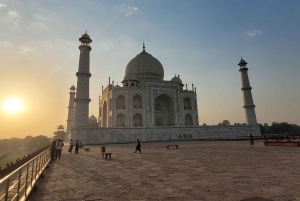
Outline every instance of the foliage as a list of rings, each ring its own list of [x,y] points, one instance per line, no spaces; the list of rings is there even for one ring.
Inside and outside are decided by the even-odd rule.
[[[51,144],[50,138],[40,135],[40,136],[32,137],[33,136],[28,136],[23,139],[18,138],[4,139],[0,140],[0,167],[5,167],[5,164],[10,162],[14,162],[17,158],[22,158],[26,155]]]
[[[262,134],[277,134],[294,133],[299,133],[300,131],[300,126],[299,126],[295,124],[289,124],[286,122],[276,123],[278,122],[273,122],[271,126],[269,126],[266,122],[264,125],[260,124],[260,129]]]
[[[3,155],[12,151],[14,151],[22,149],[26,149],[32,151],[42,148],[50,144],[51,142],[49,138],[45,136],[39,135],[41,136],[31,137],[33,136],[28,136],[23,139],[18,138],[4,139],[0,140],[0,153],[1,153],[0,157]]]
[[[229,120],[223,120],[222,124],[221,122],[217,124],[220,125],[230,125],[230,124]]]

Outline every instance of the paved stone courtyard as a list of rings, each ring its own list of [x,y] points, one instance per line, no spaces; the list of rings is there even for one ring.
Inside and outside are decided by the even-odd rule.
[[[62,159],[51,163],[47,170],[44,178],[39,181],[38,191],[31,194],[29,201],[57,200],[83,201],[110,200],[123,201],[160,200],[181,201],[192,200],[215,201],[236,201],[256,197],[260,197],[276,201],[287,201],[300,200],[300,149],[296,147],[264,147],[262,141],[255,141],[255,148],[250,148],[249,141],[182,141],[178,142],[168,142],[142,143],[142,153],[134,153],[136,144],[122,144],[106,145],[106,152],[112,152],[112,160],[101,159],[101,145],[85,146],[90,148],[90,152],[80,149],[78,155],[67,153],[68,146],[63,147]],[[179,149],[165,149],[168,144],[179,144]],[[262,199],[250,199],[258,201]]]

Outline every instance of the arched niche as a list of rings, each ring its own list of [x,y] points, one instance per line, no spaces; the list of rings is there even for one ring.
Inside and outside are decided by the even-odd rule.
[[[142,97],[139,95],[135,95],[133,98],[133,108],[137,108],[141,109],[142,107]]]
[[[125,109],[125,97],[123,95],[119,95],[116,100],[116,109]]]
[[[175,126],[175,110],[173,100],[168,96],[164,94],[162,94],[155,99],[154,104],[154,108],[155,108],[154,112],[154,116],[155,126]]]
[[[116,118],[116,126],[119,127],[124,127],[125,125],[125,115],[123,114],[118,114]]]
[[[185,117],[185,124],[186,126],[190,126],[193,125],[193,119],[191,114],[186,114]]]
[[[107,127],[107,105],[106,100],[103,105],[103,119],[102,117],[103,126],[101,127]]]
[[[184,110],[191,110],[192,109],[191,104],[191,99],[189,97],[185,97],[187,98],[184,98]]]
[[[137,126],[138,127],[143,126],[143,118],[141,114],[137,113],[133,116],[133,126]]]

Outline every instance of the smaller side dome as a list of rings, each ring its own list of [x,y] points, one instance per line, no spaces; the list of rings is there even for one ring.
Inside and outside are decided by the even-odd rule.
[[[93,115],[88,119],[94,121],[96,120],[97,122],[97,118]]]
[[[122,83],[129,80],[130,81],[135,81],[139,82],[137,77],[135,73],[127,73],[124,77],[123,81],[122,82]]]
[[[90,39],[90,37],[87,33],[87,32],[86,30],[85,34],[82,35],[82,38],[86,38]]]
[[[57,129],[63,129],[65,128],[61,125],[59,125]]]
[[[70,89],[70,90],[75,91],[76,89],[74,85],[72,85]]]
[[[241,66],[246,66],[247,64],[247,63],[244,59],[240,58],[242,59],[240,60],[238,65]]]
[[[88,44],[92,42],[91,38],[90,37],[87,33],[87,32],[86,30],[85,35],[84,33],[80,39],[79,37],[79,42],[80,40],[83,44],[84,43]]]
[[[121,88],[118,84],[113,87],[115,88]]]
[[[177,78],[175,74],[175,78],[174,76],[170,81],[172,82],[179,83],[180,85],[184,85],[182,83],[182,81],[178,76]]]

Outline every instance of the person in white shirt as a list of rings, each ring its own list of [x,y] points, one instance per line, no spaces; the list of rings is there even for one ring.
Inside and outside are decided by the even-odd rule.
[[[59,160],[60,160],[62,147],[62,141],[63,140],[59,139],[56,145],[56,160],[58,156]]]

